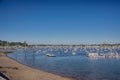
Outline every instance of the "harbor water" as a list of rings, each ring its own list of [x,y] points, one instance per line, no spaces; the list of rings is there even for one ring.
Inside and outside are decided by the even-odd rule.
[[[84,56],[84,52],[80,54],[83,54],[81,55],[71,55],[71,53],[70,52],[64,53],[57,53],[57,51],[54,51],[55,57],[49,57],[44,54],[46,52],[41,51],[37,53],[32,52],[28,50],[27,52],[22,49],[10,54],[8,54],[8,57],[12,58],[17,61],[28,66],[41,70],[49,72],[63,76],[71,77],[76,79],[77,80],[120,80],[120,59],[118,58],[88,58],[85,54]]]

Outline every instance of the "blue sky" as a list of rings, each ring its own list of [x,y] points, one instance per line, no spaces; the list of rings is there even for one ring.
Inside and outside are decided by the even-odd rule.
[[[0,39],[2,40],[15,41],[27,41],[27,42],[32,44],[36,43],[45,44],[71,44],[92,43],[104,43],[102,42],[111,43],[120,43],[120,1],[118,0],[0,0]]]

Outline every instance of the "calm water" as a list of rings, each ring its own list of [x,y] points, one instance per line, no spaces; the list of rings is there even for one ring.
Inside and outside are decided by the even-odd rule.
[[[58,54],[57,57],[48,57],[41,52],[42,53],[38,53],[28,52],[27,53],[22,50],[20,50],[12,54],[9,54],[8,56],[20,62],[21,63],[22,63],[31,67],[46,71],[57,74],[64,76],[72,77],[77,79],[78,80],[120,80],[120,59],[106,59],[102,58],[96,59],[91,59],[87,57],[84,55],[73,55],[75,56],[68,54],[70,53],[66,54],[65,53],[63,54]]]

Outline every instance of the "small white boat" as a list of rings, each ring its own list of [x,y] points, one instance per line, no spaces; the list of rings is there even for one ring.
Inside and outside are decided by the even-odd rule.
[[[51,57],[55,57],[55,55],[53,54],[46,54],[46,56]]]

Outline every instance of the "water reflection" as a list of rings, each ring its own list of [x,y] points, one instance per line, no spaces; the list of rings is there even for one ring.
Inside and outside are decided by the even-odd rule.
[[[22,50],[22,49],[12,54],[9,54],[8,56],[22,63],[32,67],[35,68],[46,71],[58,74],[65,76],[77,78],[75,79],[80,80],[120,80],[120,59],[118,58],[89,58],[85,55],[87,54],[86,49],[81,48],[74,50],[77,53],[74,55],[72,55],[73,49],[71,48],[65,48],[67,49],[62,48],[58,49],[60,48],[55,49],[53,48],[42,48],[32,51],[34,50],[29,49],[26,51]],[[55,54],[57,56],[55,57],[50,57],[46,56],[47,53],[51,54]],[[95,50],[96,49],[92,49],[94,52]],[[92,53],[91,49],[87,49],[90,50]],[[107,51],[106,49],[105,51]]]

